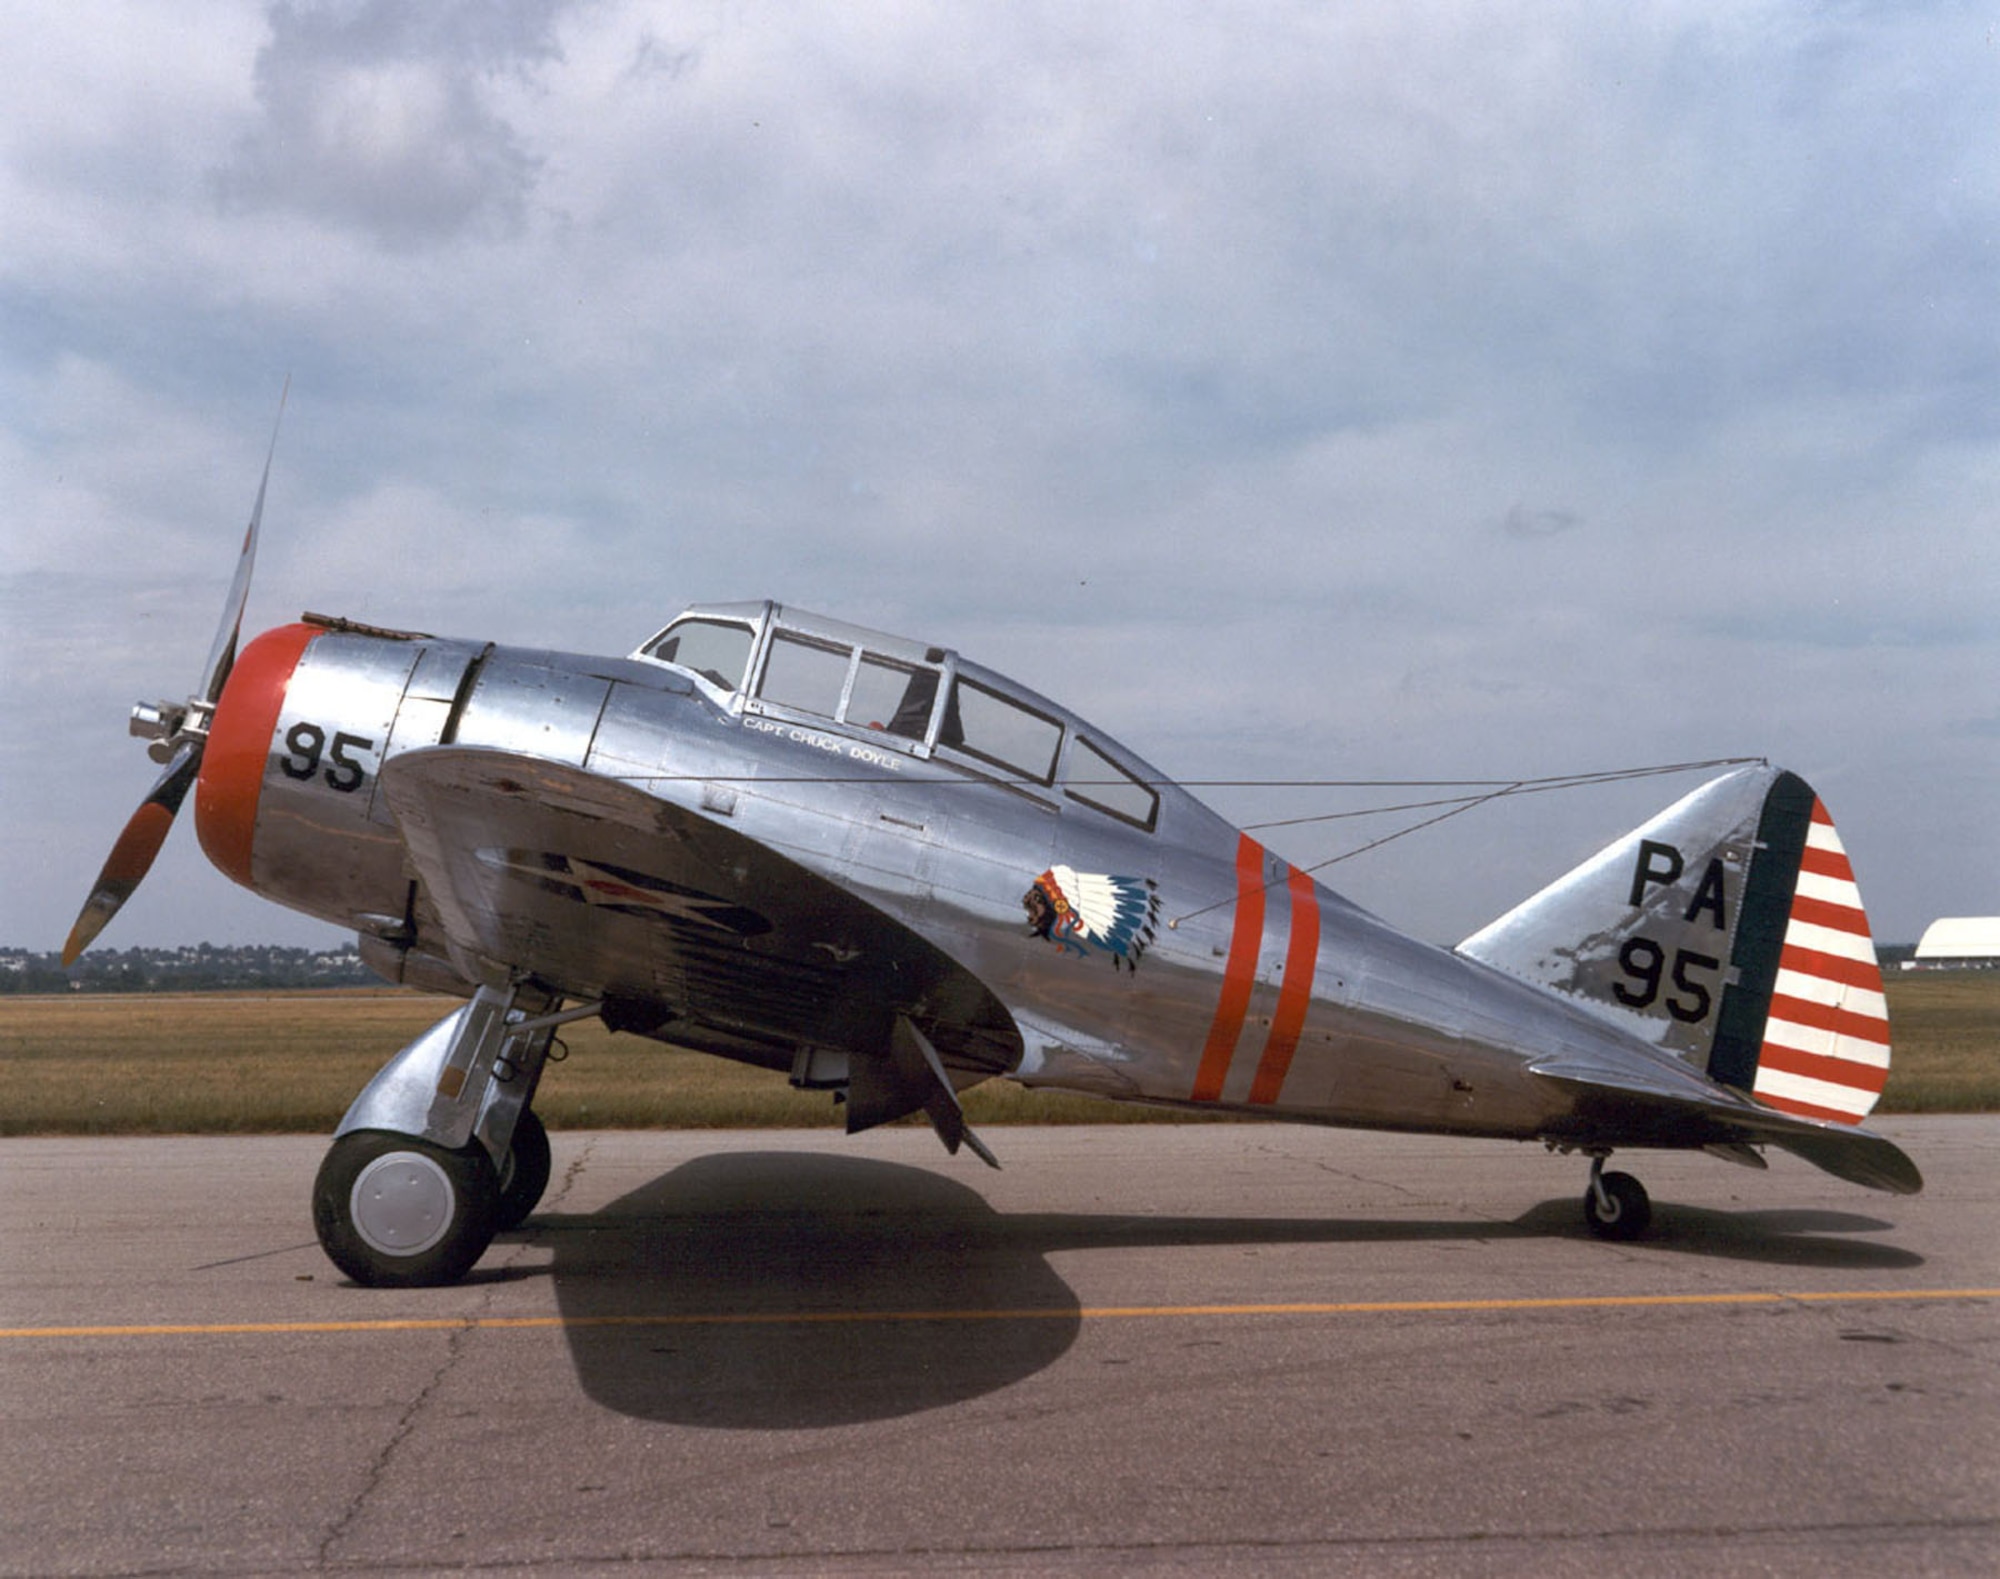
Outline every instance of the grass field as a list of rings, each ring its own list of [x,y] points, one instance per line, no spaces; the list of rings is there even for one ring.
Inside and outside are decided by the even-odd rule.
[[[387,990],[236,995],[91,995],[0,998],[0,1135],[326,1132],[387,1056],[453,1007],[455,1001]],[[607,1031],[589,1020],[564,1031],[572,1056],[547,1071],[535,1106],[552,1128],[737,1128],[838,1125],[841,1117],[827,1094],[794,1092],[781,1076]],[[1888,989],[1896,1053],[1882,1113],[2000,1111],[2000,974],[1939,973],[1892,977]],[[1188,1121],[1170,1112],[1023,1090],[1006,1082],[991,1082],[965,1095],[974,1124]]]
[[[1886,979],[1893,1043],[1891,1072],[1878,1112],[1896,1113],[2000,1111],[2000,971],[1898,973]]]
[[[0,1135],[327,1132],[388,1056],[456,1006],[457,1000],[388,989],[255,995],[179,994],[0,998]],[[535,1106],[551,1128],[740,1128],[838,1126],[844,1121],[828,1092],[797,1092],[778,1074],[608,1031],[592,1019],[563,1029],[570,1056],[547,1067]],[[1078,1097],[1031,1093],[1009,1083],[992,1082],[964,1098],[975,1124],[1174,1121],[1179,1115]]]

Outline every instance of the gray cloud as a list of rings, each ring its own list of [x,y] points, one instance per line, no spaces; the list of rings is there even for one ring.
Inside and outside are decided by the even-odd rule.
[[[0,274],[0,579],[18,724],[0,753],[24,876],[7,884],[15,931],[58,936],[150,768],[122,733],[126,701],[186,684],[205,647],[285,370],[294,374],[251,621],[325,607],[382,623],[593,649],[629,647],[691,598],[772,595],[955,645],[1077,706],[1167,769],[1193,777],[1511,776],[1765,750],[1807,773],[1833,804],[1887,936],[1992,906],[1974,876],[1995,869],[1989,687],[1999,664],[2000,325],[1988,298],[2000,227],[2000,95],[1973,11],[1733,7],[1272,8],[1257,15],[1056,6],[671,10],[643,4],[357,4],[204,12],[200,37],[79,7],[0,19],[0,48],[44,63],[0,105],[8,259]],[[1639,791],[1589,804],[1500,807],[1336,870],[1357,897],[1429,936],[1458,937],[1655,807]],[[121,917],[134,941],[305,925],[231,895],[192,858],[180,903]],[[1246,818],[1301,810],[1243,791],[1224,808]],[[1913,785],[1952,844],[1911,828]]]
[[[524,2],[492,5],[469,0],[411,7],[388,0],[331,4],[274,4],[269,11],[270,37],[256,58],[255,85],[259,115],[213,178],[224,210],[288,212],[338,226],[352,226],[393,249],[433,244],[462,234],[495,237],[518,233],[540,163],[497,103],[496,83],[525,76],[557,60],[553,29],[562,8]]]
[[[1502,530],[1509,536],[1532,539],[1558,536],[1573,531],[1583,524],[1580,516],[1574,511],[1558,508],[1531,509],[1523,503],[1518,503],[1508,510],[1501,523]]]

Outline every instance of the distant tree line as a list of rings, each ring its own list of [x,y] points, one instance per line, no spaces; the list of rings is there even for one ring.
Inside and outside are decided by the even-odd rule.
[[[0,995],[76,992],[229,991],[382,985],[381,979],[365,968],[352,944],[329,950],[263,945],[219,946],[206,943],[172,948],[95,949],[65,971],[58,953],[0,947]],[[1913,955],[1915,944],[1878,944],[1878,957],[1885,969],[1894,969]]]
[[[83,992],[216,991],[381,985],[380,979],[364,967],[351,944],[330,950],[262,945],[218,946],[205,943],[174,948],[95,949],[64,970],[58,953],[0,947],[0,994]]]

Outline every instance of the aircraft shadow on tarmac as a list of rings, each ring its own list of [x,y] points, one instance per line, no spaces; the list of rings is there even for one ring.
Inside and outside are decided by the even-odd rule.
[[[1894,1231],[1896,1224],[1877,1218],[1825,1209],[1783,1209],[1728,1211],[1655,1201],[1651,1229],[1635,1249],[1802,1268],[1836,1270],[1905,1270],[1924,1265],[1925,1257],[1898,1246],[1830,1236]],[[1546,1235],[1584,1235],[1575,1201],[1546,1202],[1515,1219],[1516,1226]]]
[[[1144,1247],[1568,1238],[1585,1236],[1575,1199],[1543,1203],[1514,1220],[1291,1219],[998,1212],[967,1186],[923,1169],[862,1158],[771,1152],[722,1154],[690,1161],[592,1214],[537,1214],[522,1233],[554,1250],[550,1273],[580,1381],[595,1402],[631,1417],[740,1430],[817,1428],[902,1416],[991,1393],[1053,1364],[1075,1342],[1083,1318],[1078,1298],[1048,1262],[1051,1252]],[[1901,1268],[1922,1263],[1911,1253],[1827,1235],[1888,1229],[1879,1220],[1826,1212],[1720,1212],[1666,1205],[1657,1212],[1654,1244],[1671,1251],[1815,1268]]]

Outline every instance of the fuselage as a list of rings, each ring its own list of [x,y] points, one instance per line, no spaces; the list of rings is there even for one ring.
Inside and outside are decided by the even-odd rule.
[[[414,876],[380,775],[396,756],[441,746],[484,748],[582,769],[719,824],[807,869],[922,937],[982,982],[1012,1017],[1011,1075],[1022,1082],[1146,1101],[1212,1106],[1322,1122],[1523,1137],[1553,1132],[1565,1118],[1564,1100],[1527,1068],[1554,1052],[1657,1061],[1665,1056],[1570,1004],[1397,931],[1289,865],[1074,713],[954,654],[762,604],[690,612],[630,658],[608,659],[398,633],[316,619],[268,632],[243,651],[217,709],[196,795],[203,848],[227,875],[275,901],[357,931],[368,961],[390,979],[467,994],[477,985],[448,944],[434,898]],[[626,1001],[663,993],[640,951],[574,954],[552,937],[543,956],[511,962],[558,995]],[[704,1035],[688,1004],[664,1004],[682,1017],[668,1038],[729,1053],[738,1042]],[[630,883],[635,902],[660,903],[643,872],[564,878],[579,888]]]

